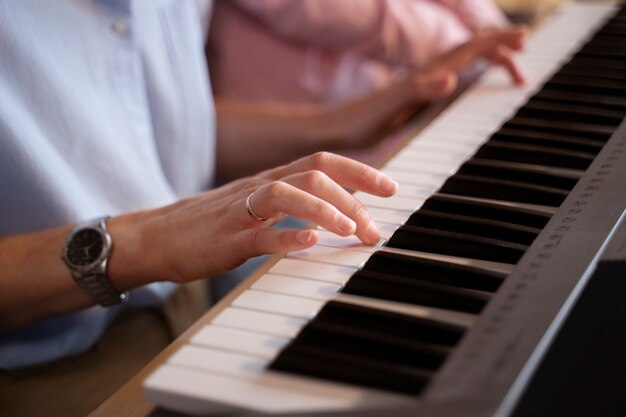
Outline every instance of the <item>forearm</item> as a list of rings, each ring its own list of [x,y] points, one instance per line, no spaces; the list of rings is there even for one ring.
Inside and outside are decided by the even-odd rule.
[[[68,270],[60,258],[62,244],[71,227],[67,226],[40,232],[0,238],[0,269],[2,273],[0,280],[0,328],[6,328],[29,321],[31,316],[80,308],[90,304],[87,296],[81,293],[77,286],[73,282]]]
[[[217,114],[217,175],[220,181],[226,181],[268,168],[311,152],[318,147],[332,147],[332,143],[323,139],[328,136],[322,132],[326,127],[319,124],[320,115],[313,107],[305,106],[288,108],[282,105],[257,104],[217,98],[216,102]]]
[[[0,321],[0,330],[16,327],[36,320],[78,310],[92,305],[93,301],[75,283],[68,268],[61,259],[61,253],[64,242],[72,226],[68,225],[42,231],[4,237],[0,238]],[[129,215],[111,219],[107,223],[114,242],[114,247],[109,263],[109,275],[114,287],[119,291],[125,291],[146,282],[148,278],[132,271],[137,262],[129,261],[136,246],[133,242],[136,231],[128,224],[135,215]]]
[[[229,180],[293,160],[304,155],[318,151],[336,151],[349,148],[362,148],[372,144],[404,107],[414,103],[416,98],[412,89],[411,83],[408,79],[394,83],[387,88],[376,91],[362,98],[338,105],[296,106],[251,104],[243,102],[217,100],[218,121],[217,125],[218,145],[217,163],[218,177],[222,180]]]

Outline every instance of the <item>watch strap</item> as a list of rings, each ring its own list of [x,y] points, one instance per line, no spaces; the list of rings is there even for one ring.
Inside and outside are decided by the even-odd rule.
[[[108,278],[103,274],[92,274],[94,275],[82,276],[74,276],[74,279],[78,286],[100,305],[105,306],[109,306],[121,303],[127,300],[128,296],[128,292],[119,293],[118,291],[114,289]]]

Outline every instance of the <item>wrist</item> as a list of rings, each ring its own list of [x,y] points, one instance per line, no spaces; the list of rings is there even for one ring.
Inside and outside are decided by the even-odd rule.
[[[152,274],[149,259],[146,242],[150,241],[147,235],[146,212],[137,212],[110,218],[107,223],[114,246],[108,263],[108,276],[115,289],[121,292],[152,282],[157,279]]]

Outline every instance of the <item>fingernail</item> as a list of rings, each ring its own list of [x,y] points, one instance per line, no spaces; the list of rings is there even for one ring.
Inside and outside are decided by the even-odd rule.
[[[386,176],[384,176],[382,181],[380,181],[381,189],[384,193],[389,194],[395,194],[399,186],[397,182]]]
[[[351,234],[355,232],[356,228],[356,223],[349,218],[344,216],[345,215],[340,214],[337,223],[339,229],[343,232],[347,234]]]
[[[367,238],[368,243],[372,244],[376,244],[380,239],[381,235],[374,222],[372,221],[371,220],[367,227],[365,234],[366,240]]]
[[[314,231],[309,229],[305,230],[302,230],[297,232],[296,237],[297,241],[303,244],[307,244],[310,243],[313,237]]]

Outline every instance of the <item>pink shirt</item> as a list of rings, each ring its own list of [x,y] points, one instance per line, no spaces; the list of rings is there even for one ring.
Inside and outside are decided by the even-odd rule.
[[[498,8],[486,0],[216,0],[209,41],[209,64],[215,94],[219,96],[256,101],[279,101],[285,103],[331,103],[353,98],[385,85],[393,77],[409,68],[419,67],[437,55],[467,40],[472,32],[484,27],[506,25],[506,20]]]

